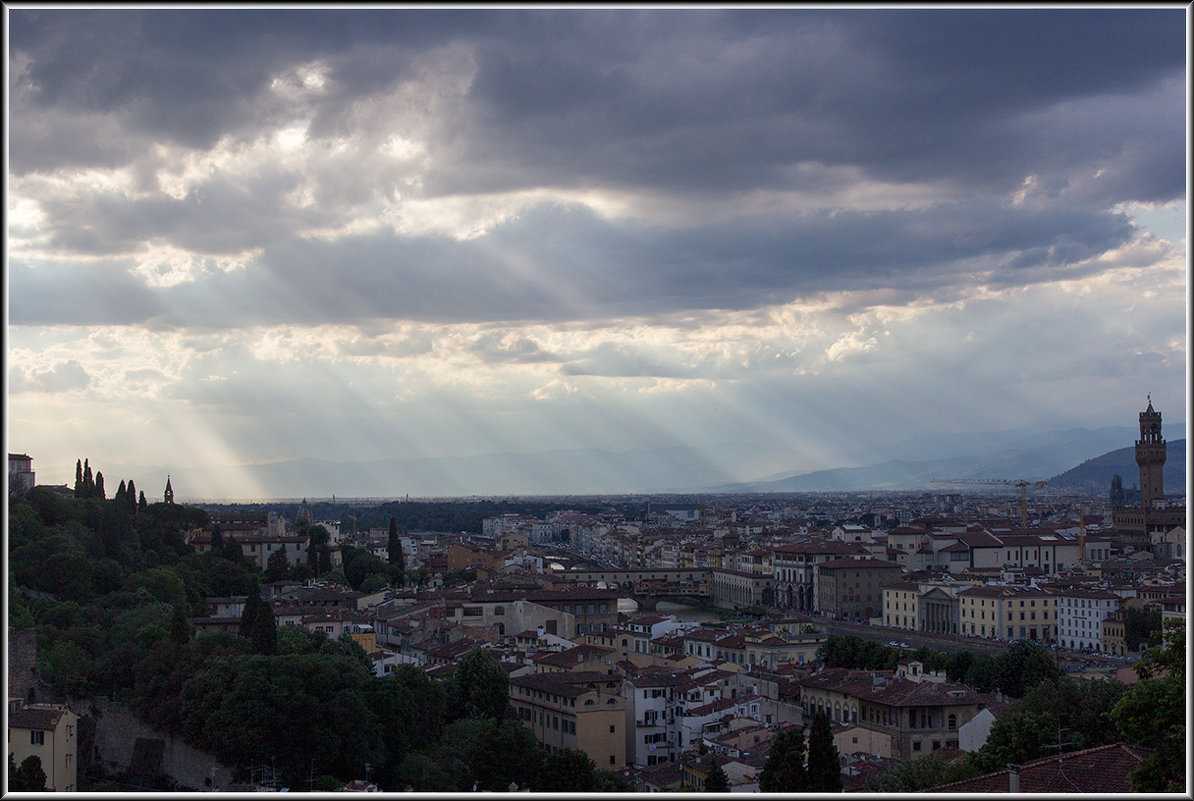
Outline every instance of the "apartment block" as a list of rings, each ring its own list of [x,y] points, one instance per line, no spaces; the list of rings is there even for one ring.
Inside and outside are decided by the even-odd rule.
[[[56,705],[26,704],[19,699],[10,699],[8,714],[8,750],[13,763],[18,766],[30,756],[38,756],[46,776],[46,790],[60,792],[75,792],[77,788],[78,764],[77,744],[78,740],[78,716],[66,706]]]
[[[998,639],[1022,639],[1052,641],[1057,639],[1057,599],[1048,589],[1031,586],[1001,585],[974,586],[958,593],[961,634]]]
[[[1058,641],[1062,647],[1072,649],[1093,649],[1100,652],[1104,651],[1104,623],[1120,608],[1121,598],[1115,594],[1101,589],[1070,589],[1059,591],[1056,598],[1057,612]]]
[[[978,694],[967,686],[924,674],[922,663],[913,661],[901,664],[897,671],[864,671],[840,669],[827,669],[800,680],[802,710],[807,717],[824,710],[834,722],[867,730],[864,740],[876,740],[870,746],[899,759],[910,759],[939,749],[958,746],[959,728],[979,712],[983,704]]]
[[[537,673],[511,677],[510,682],[510,701],[514,716],[532,730],[538,742],[552,752],[565,748],[578,749],[588,754],[598,768],[617,769],[627,763],[627,707],[621,692],[621,680],[595,671],[578,671],[567,673]]]

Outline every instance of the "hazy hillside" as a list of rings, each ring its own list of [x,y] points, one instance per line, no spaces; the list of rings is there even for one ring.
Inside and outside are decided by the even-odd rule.
[[[1130,446],[1103,454],[1049,479],[1049,485],[1056,488],[1095,491],[1107,491],[1114,475],[1119,473],[1126,489],[1139,485],[1139,469],[1135,461],[1134,447]],[[1167,457],[1163,472],[1163,482],[1166,490],[1186,489],[1186,439],[1167,442]]]
[[[1049,480],[1078,464],[1101,458],[1109,449],[1133,441],[1138,432],[1127,426],[1092,431],[1083,429],[1042,432],[1022,430],[1004,433],[1002,437],[992,433],[949,435],[907,441],[905,452],[910,456],[926,453],[951,454],[949,458],[920,459],[896,458],[865,466],[828,469],[715,488],[721,491],[788,492],[883,490],[911,490],[929,488],[945,488],[950,485],[930,483],[937,478]],[[1165,476],[1165,485],[1185,487],[1183,438],[1179,447],[1170,441]],[[1138,471],[1129,445],[1127,463],[1132,470],[1118,469],[1128,487],[1137,481]],[[1105,489],[1116,470],[1112,470],[1101,485]]]

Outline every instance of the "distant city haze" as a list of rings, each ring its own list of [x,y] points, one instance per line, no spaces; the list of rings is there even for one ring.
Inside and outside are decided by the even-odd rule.
[[[691,491],[904,461],[972,458],[971,468],[1005,452],[1036,455],[1004,466],[1045,478],[1133,442],[1136,417],[1150,394],[1170,440],[1183,438],[1188,397],[1187,86],[1184,8],[1100,9],[257,9],[9,9],[7,435],[9,452],[31,456],[39,484],[73,484],[77,459],[158,499],[170,474],[178,499]]]
[[[100,467],[112,476],[133,477],[137,487],[149,487],[155,496],[160,475],[169,475],[180,500],[232,500],[370,498],[676,493],[725,493],[932,490],[936,492],[974,491],[999,492],[999,487],[965,487],[934,483],[939,478],[1049,479],[1052,489],[1105,495],[1117,473],[1131,489],[1137,482],[1130,427],[1117,427],[1092,431],[1007,432],[977,436],[934,437],[891,448],[872,447],[868,455],[877,461],[862,466],[808,471],[791,470],[761,477],[756,472],[771,459],[777,464],[794,456],[766,443],[725,445],[717,463],[688,448],[612,452],[593,450],[492,454],[468,458],[340,462],[306,460],[240,467],[264,493],[258,496],[239,495],[226,481],[227,469],[217,466],[148,468],[112,465]],[[1184,426],[1174,426],[1170,439],[1165,484],[1175,494],[1186,487],[1184,437]]]

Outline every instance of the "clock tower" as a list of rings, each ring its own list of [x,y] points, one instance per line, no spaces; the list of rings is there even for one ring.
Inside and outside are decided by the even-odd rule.
[[[1161,414],[1153,409],[1150,394],[1147,409],[1139,414],[1140,438],[1135,444],[1135,458],[1139,468],[1140,480],[1141,508],[1146,510],[1153,507],[1156,502],[1163,500],[1164,496],[1162,471],[1166,458],[1166,443],[1161,434]]]

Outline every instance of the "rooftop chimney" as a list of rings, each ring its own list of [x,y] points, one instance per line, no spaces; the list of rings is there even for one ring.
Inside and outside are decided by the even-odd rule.
[[[1012,794],[1020,793],[1019,773],[1021,766],[1017,764],[1008,763],[1009,777],[1009,787],[1008,792]]]

